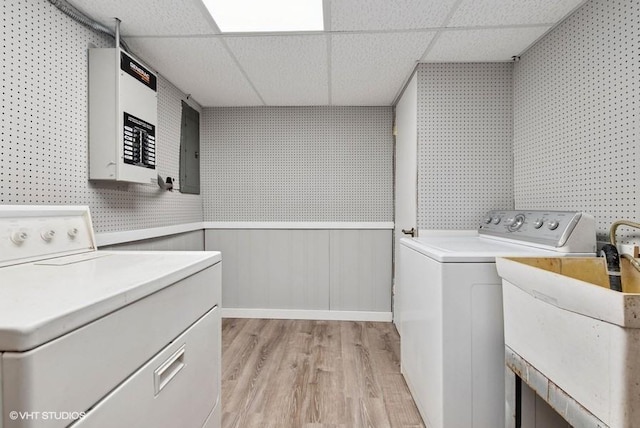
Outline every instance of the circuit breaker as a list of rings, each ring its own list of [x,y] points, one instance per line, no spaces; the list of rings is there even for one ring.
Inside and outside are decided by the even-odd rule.
[[[89,179],[94,180],[110,180],[140,183],[154,183],[157,179],[156,163],[157,159],[156,144],[157,122],[157,76],[138,60],[120,48],[89,49]]]

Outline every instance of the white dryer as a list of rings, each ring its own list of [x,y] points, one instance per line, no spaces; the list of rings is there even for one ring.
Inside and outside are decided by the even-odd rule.
[[[175,252],[97,251],[88,207],[1,206],[0,215],[0,427],[92,427],[220,427],[220,332],[221,255],[217,252]]]
[[[501,280],[496,271],[495,258],[509,256],[594,256],[596,249],[595,223],[592,216],[578,212],[494,210],[488,213],[477,231],[439,231],[416,238],[401,239],[398,276],[396,283],[397,312],[394,316],[399,320],[401,336],[401,365],[403,374],[425,423],[428,428],[503,428],[505,420],[504,340]]]

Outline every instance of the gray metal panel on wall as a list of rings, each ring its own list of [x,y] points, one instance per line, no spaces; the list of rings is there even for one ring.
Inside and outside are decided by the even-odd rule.
[[[476,229],[483,214],[491,208],[513,208],[512,121],[512,73],[513,67],[511,63],[493,63],[457,64],[419,64],[418,72],[418,229]]]
[[[391,221],[393,217],[393,164],[392,107],[247,107],[243,108],[205,108],[202,119],[202,172],[205,221]]]
[[[515,67],[514,80],[514,139],[515,205],[519,208],[571,210],[585,211],[595,216],[600,240],[608,240],[608,230],[611,223],[620,218],[640,220],[639,210],[640,122],[640,107],[638,100],[640,89],[640,4],[630,0],[592,0],[525,53]],[[640,242],[640,235],[621,228],[622,240]]]
[[[392,255],[392,230],[332,230],[330,238],[330,261],[331,267],[330,298],[330,310],[391,312]]]
[[[0,204],[65,204],[88,205],[91,209],[95,231],[102,232],[139,229],[202,221],[202,198],[198,196],[162,191],[155,185],[120,184],[88,182],[87,131],[87,62],[89,46],[113,47],[113,39],[98,34],[69,18],[45,0],[8,0],[1,3],[3,18],[1,54],[3,86],[0,102],[2,125],[0,144]],[[177,177],[180,128],[180,104],[183,94],[169,82],[161,76],[158,91],[158,172],[163,176]]]
[[[329,310],[329,230],[257,230],[206,230],[205,235],[205,249],[222,251],[223,263],[223,277],[222,306],[226,308],[266,308],[324,310]]]

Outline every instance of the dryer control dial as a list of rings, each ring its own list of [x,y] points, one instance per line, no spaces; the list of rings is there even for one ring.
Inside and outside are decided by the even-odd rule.
[[[534,227],[537,229],[539,229],[543,226],[544,222],[544,219],[537,219],[534,223]]]
[[[554,230],[558,228],[559,226],[559,221],[557,220],[553,220],[548,223],[548,227],[550,230]]]
[[[52,229],[46,229],[41,231],[41,237],[44,241],[49,242],[54,238],[56,232]]]
[[[14,231],[11,235],[10,239],[14,244],[19,245],[23,243],[28,237],[28,233],[24,231]]]

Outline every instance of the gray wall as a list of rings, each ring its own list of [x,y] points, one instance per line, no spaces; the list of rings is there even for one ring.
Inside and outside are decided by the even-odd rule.
[[[484,213],[493,208],[513,208],[512,109],[513,90],[512,79],[513,65],[509,63],[479,63],[475,64],[422,64],[418,66],[418,229],[476,229]]]
[[[96,232],[121,231],[203,221],[201,196],[183,195],[178,192],[163,192],[155,185],[89,183],[88,178],[87,146],[88,110],[87,101],[88,47],[113,47],[113,39],[97,34],[67,17],[45,0],[9,0],[2,3],[3,18],[1,52],[3,81],[0,102],[2,133],[0,141],[0,204],[74,204],[90,206]],[[158,93],[158,172],[163,176],[178,177],[181,101],[183,94],[164,78],[160,77]]]
[[[393,163],[392,109],[388,107],[249,107],[245,108],[205,108],[202,117],[202,172],[205,221],[323,221],[372,222],[393,221],[392,173]]]
[[[392,109],[388,107],[249,107],[245,108],[206,108],[203,113],[202,160],[204,215],[207,221],[230,222],[391,222],[393,218],[393,158]],[[223,251],[223,307],[228,308],[255,309],[289,309],[391,312],[391,230],[343,230],[231,229],[206,231],[206,249]]]
[[[635,0],[592,0],[523,55],[515,67],[514,80],[514,139],[515,203],[518,208],[548,208],[587,211],[596,217],[600,240],[607,240],[609,224],[620,218],[640,220],[639,176],[640,160],[640,50],[640,8]],[[639,242],[638,235],[622,233],[629,240]]]

